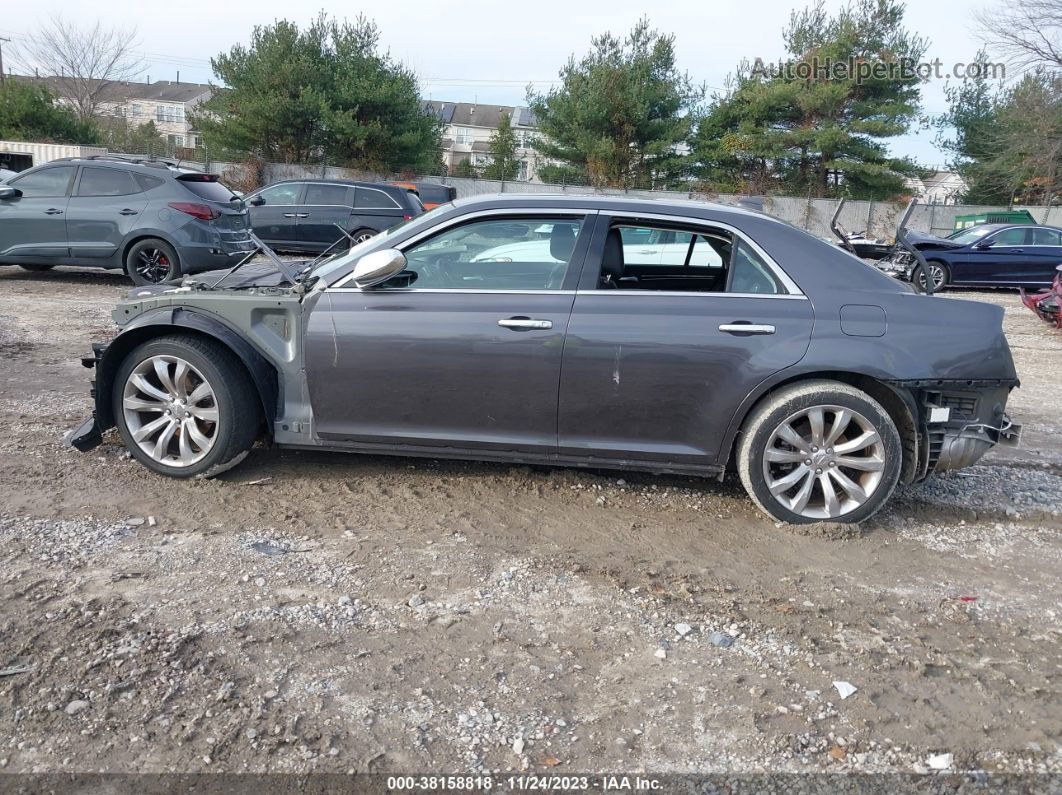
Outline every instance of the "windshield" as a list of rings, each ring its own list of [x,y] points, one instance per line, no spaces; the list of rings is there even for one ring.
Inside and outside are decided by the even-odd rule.
[[[995,231],[999,227],[984,225],[971,227],[952,234],[948,239],[961,244],[968,244],[976,241]]]

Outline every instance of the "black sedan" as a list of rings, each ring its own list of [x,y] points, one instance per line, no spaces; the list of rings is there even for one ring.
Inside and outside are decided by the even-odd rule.
[[[951,286],[990,287],[1047,287],[1052,283],[1057,266],[1062,263],[1062,230],[1056,227],[1028,225],[984,224],[958,231],[945,238],[909,233],[909,239],[926,259],[935,292]],[[917,283],[924,290],[926,285],[926,275],[910,253],[896,252],[877,263],[886,272]]]
[[[97,370],[95,416],[70,433],[70,444],[88,450],[114,425],[133,456],[152,471],[175,477],[208,475],[238,464],[262,434],[278,446],[722,476],[735,470],[752,498],[769,516],[789,522],[862,521],[883,505],[897,484],[973,463],[994,444],[1017,436],[1004,408],[1017,379],[997,305],[920,296],[832,245],[765,215],[717,205],[597,197],[504,195],[455,201],[354,247],[347,253],[296,273],[279,261],[276,269],[203,280],[199,288],[161,286],[139,290],[114,311],[122,332],[83,361]]]

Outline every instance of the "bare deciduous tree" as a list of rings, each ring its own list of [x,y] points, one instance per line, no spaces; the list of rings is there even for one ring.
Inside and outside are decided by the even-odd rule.
[[[22,67],[54,78],[57,92],[70,102],[81,121],[86,121],[98,115],[103,105],[110,99],[113,86],[118,82],[136,79],[144,72],[145,64],[135,52],[138,43],[135,30],[104,26],[100,21],[83,26],[56,15],[27,39],[19,48],[18,59]]]
[[[1021,0],[996,9],[983,11],[977,17],[982,37],[994,50],[1008,59],[1010,63],[1024,70],[1037,67],[1062,68],[1062,0]]]

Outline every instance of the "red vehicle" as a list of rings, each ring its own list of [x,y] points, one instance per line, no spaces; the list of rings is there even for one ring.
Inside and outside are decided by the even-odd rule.
[[[1062,265],[1059,265],[1056,270],[1052,286],[1047,290],[1042,291],[1035,295],[1027,295],[1024,289],[1020,290],[1022,302],[1039,317],[1046,322],[1050,323],[1056,327],[1062,329],[1062,313],[1059,308],[1062,304]]]

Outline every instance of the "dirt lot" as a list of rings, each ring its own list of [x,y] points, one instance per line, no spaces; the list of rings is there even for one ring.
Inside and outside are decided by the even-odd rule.
[[[87,456],[62,447],[61,434],[89,412],[88,373],[76,360],[92,340],[110,336],[110,305],[129,288],[119,275],[61,269],[41,275],[0,267],[0,670],[0,770],[14,771],[598,771],[923,771],[948,765],[952,771],[1062,772],[1062,424],[1058,396],[1062,334],[1042,326],[1011,293],[965,295],[1001,304],[1024,386],[1012,396],[1011,412],[1026,425],[1026,449],[992,453],[979,467],[902,491],[879,517],[861,527],[802,530],[776,525],[755,511],[737,483],[597,472],[257,450],[237,469],[211,481],[165,481],[132,462],[113,438]],[[849,682],[857,690],[843,700],[834,682]]]

